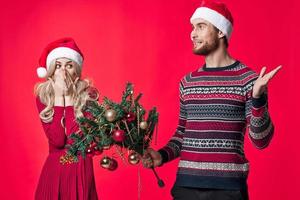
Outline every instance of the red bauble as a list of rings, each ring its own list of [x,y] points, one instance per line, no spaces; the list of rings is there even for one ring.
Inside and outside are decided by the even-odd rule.
[[[92,157],[94,155],[94,151],[92,147],[88,147],[86,150],[86,154],[88,157]]]
[[[99,96],[99,93],[97,89],[93,87],[89,87],[88,93],[89,97],[93,99],[94,100],[98,100]]]
[[[126,116],[126,120],[128,123],[133,122],[136,118],[135,114],[133,113],[128,113]]]
[[[114,140],[114,141],[119,142],[120,142],[124,141],[125,137],[125,131],[124,131],[120,129],[113,131],[112,136]]]
[[[96,148],[97,144],[96,142],[92,142],[90,145],[90,147],[94,148],[95,146]]]

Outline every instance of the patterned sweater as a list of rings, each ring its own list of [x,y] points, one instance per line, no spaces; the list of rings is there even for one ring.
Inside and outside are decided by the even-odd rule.
[[[241,189],[245,188],[249,169],[249,164],[244,154],[244,138],[247,126],[249,129],[249,135],[254,146],[260,149],[267,147],[273,135],[274,128],[268,113],[267,98],[266,93],[258,99],[252,98],[252,88],[257,77],[256,73],[246,66],[238,61],[229,66],[216,68],[207,68],[205,65],[198,70],[188,74],[180,82],[180,110],[179,123],[175,133],[166,146],[159,150],[165,163],[174,159],[180,157],[179,165],[175,184],[179,186],[201,188],[226,189]]]

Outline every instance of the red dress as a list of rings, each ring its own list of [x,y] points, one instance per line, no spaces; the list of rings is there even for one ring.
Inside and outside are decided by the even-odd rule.
[[[80,157],[79,162],[75,163],[62,165],[59,160],[61,155],[65,154],[65,149],[64,147],[67,142],[67,136],[78,130],[78,125],[75,119],[73,106],[63,107],[54,106],[54,112],[53,121],[49,123],[42,122],[43,127],[49,143],[49,154],[43,167],[35,195],[36,200],[98,200],[95,184],[92,158],[88,158],[84,159]],[[40,102],[39,98],[37,98],[37,107],[40,113],[46,106]],[[65,124],[66,130],[62,127],[61,120],[65,114]]]

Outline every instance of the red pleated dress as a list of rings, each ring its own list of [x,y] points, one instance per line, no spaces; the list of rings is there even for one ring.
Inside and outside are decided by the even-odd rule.
[[[62,165],[60,162],[60,157],[64,154],[66,150],[64,147],[67,142],[67,136],[74,132],[78,131],[79,127],[75,119],[73,106],[64,107],[54,106],[54,112],[53,121],[49,123],[42,122],[43,129],[48,139],[49,147],[49,154],[43,167],[40,177],[35,195],[36,200],[98,200],[95,183],[92,158],[88,157],[85,159],[79,157],[79,162],[75,163]],[[37,107],[39,112],[45,108],[45,105],[40,102],[39,98],[37,98]],[[65,122],[65,128],[63,127],[61,122],[63,117],[65,117],[64,124]]]

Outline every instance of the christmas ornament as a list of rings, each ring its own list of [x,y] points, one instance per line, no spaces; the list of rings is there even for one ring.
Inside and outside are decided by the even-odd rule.
[[[69,164],[74,163],[76,159],[75,158],[73,155],[67,154],[60,157],[60,163],[64,165],[65,164]]]
[[[108,157],[103,157],[100,161],[101,168],[102,167],[106,169],[107,169],[111,166],[110,165],[112,159]]]
[[[115,110],[111,109],[109,109],[105,111],[105,117],[107,121],[112,122],[116,120],[116,114],[117,114]]]
[[[117,161],[114,159],[107,156],[106,156],[102,158],[100,162],[101,167],[102,167],[111,171],[113,171],[117,169],[118,165]]]
[[[86,154],[88,157],[92,157],[94,153],[93,148],[94,147],[88,147],[86,150]]]
[[[139,156],[136,152],[132,152],[134,153],[129,154],[128,158],[128,162],[133,165],[135,165],[139,163],[140,159],[139,160]]]
[[[107,169],[111,171],[112,171],[116,170],[118,166],[118,162],[114,159],[112,157],[109,168]]]
[[[96,142],[95,142],[93,142],[88,146],[93,148],[98,145],[97,144]]]
[[[148,127],[148,123],[146,121],[142,121],[142,123],[141,121],[139,125],[141,129],[146,130]]]
[[[113,140],[117,142],[121,142],[124,141],[125,137],[125,131],[124,131],[120,129],[116,130],[115,129],[112,133]]]
[[[133,122],[136,118],[135,114],[131,113],[128,113],[126,116],[126,121],[129,123]]]
[[[97,89],[93,87],[90,87],[88,91],[88,93],[89,97],[95,100],[98,100],[99,96],[99,93]]]

